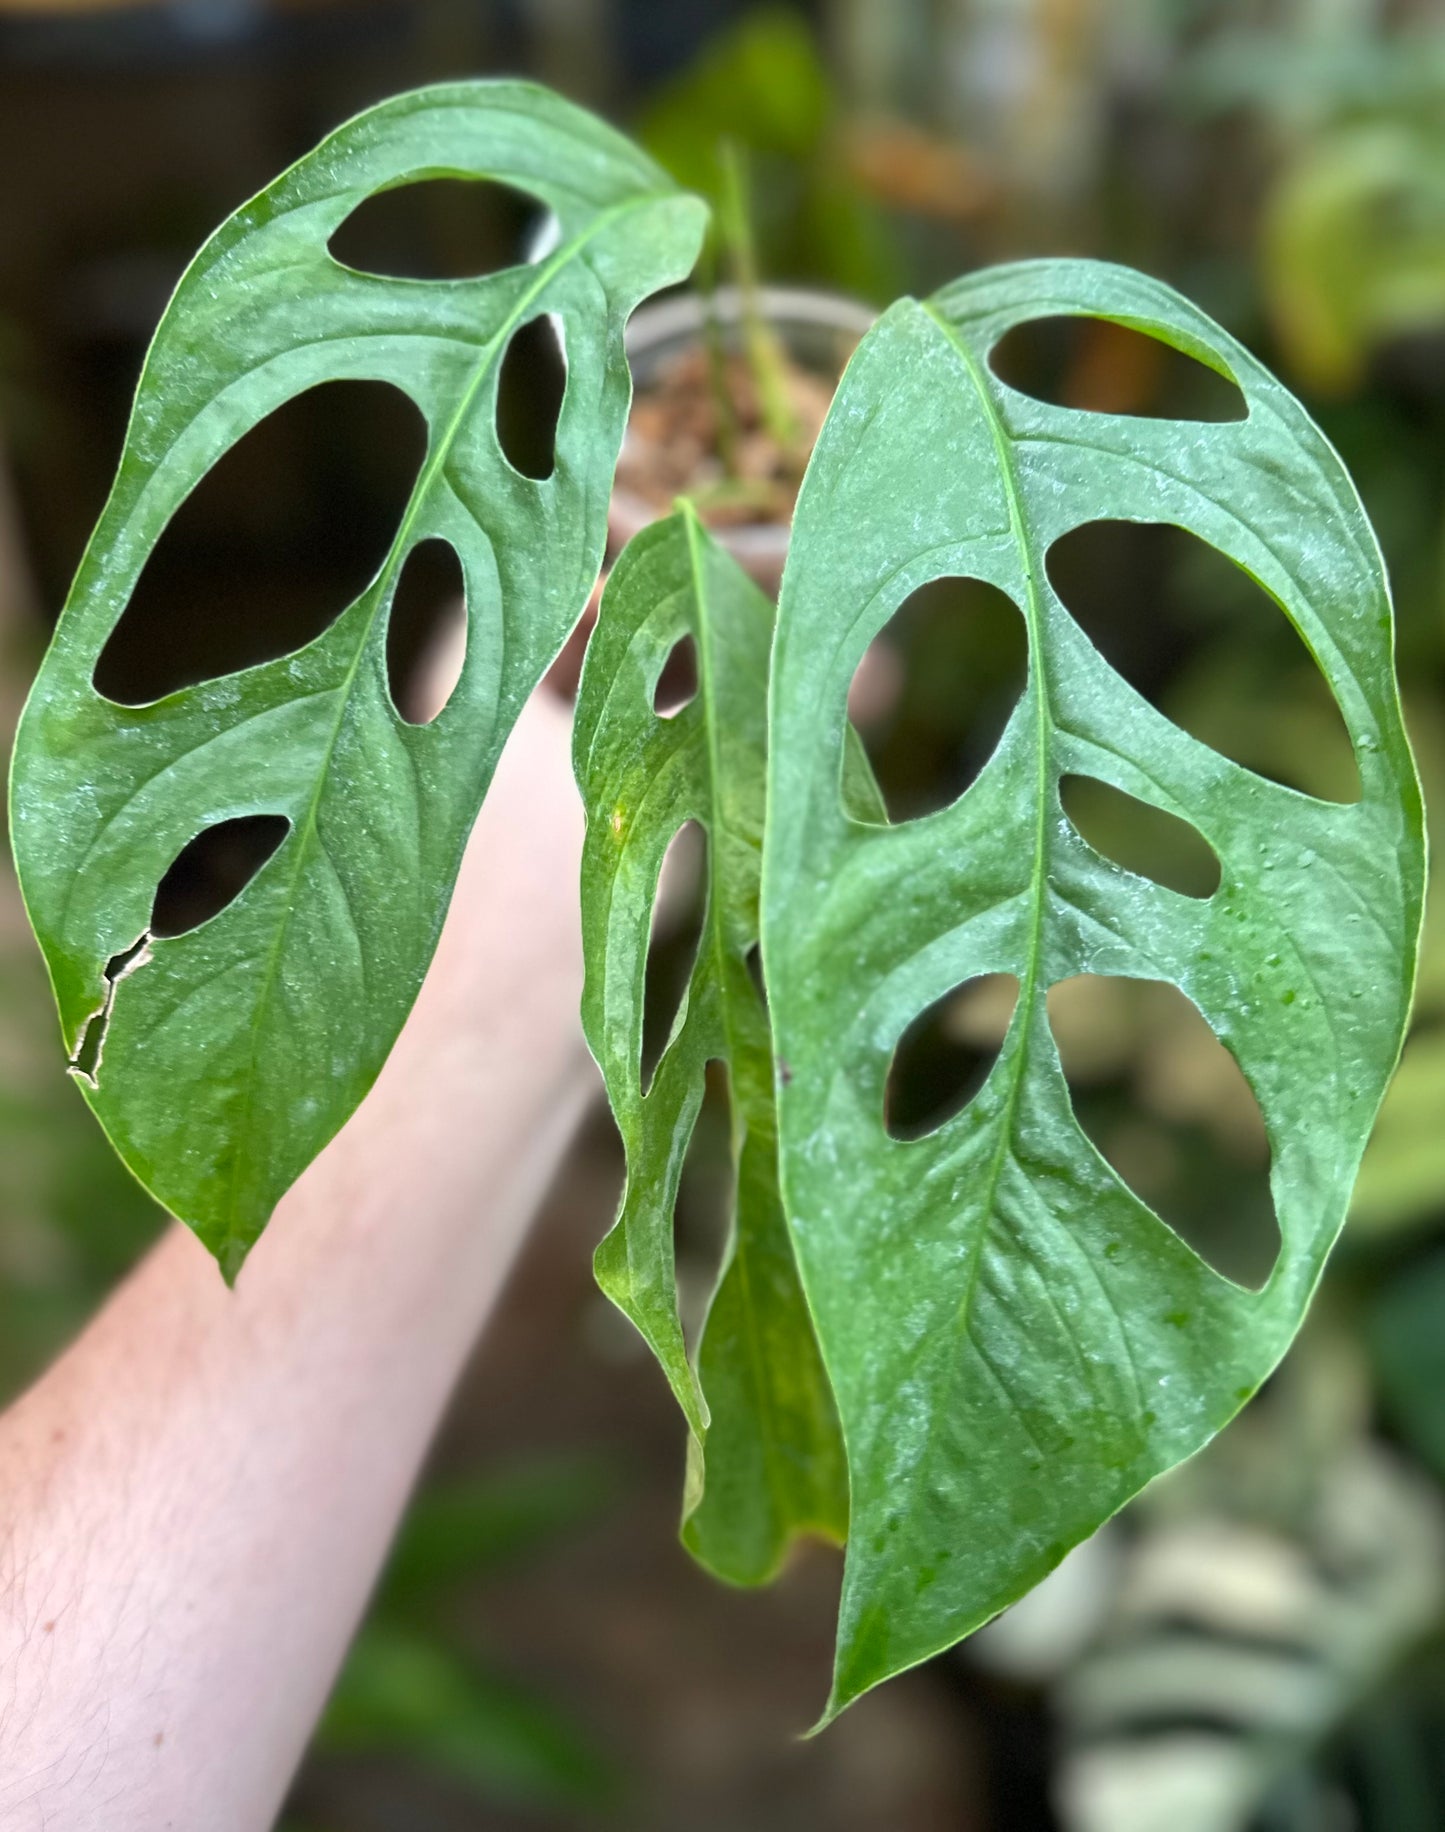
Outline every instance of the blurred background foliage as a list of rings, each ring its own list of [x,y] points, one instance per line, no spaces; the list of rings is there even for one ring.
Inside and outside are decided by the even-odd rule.
[[[997,1625],[862,1704],[826,1738],[795,1742],[823,1694],[836,1563],[807,1551],[773,1593],[734,1596],[700,1578],[673,1543],[683,1443],[665,1392],[589,1282],[588,1257],[614,1203],[619,1163],[607,1123],[590,1123],[557,1182],[501,1315],[480,1350],[287,1813],[290,1832],[562,1827],[1042,1832],[1435,1832],[1445,1810],[1445,913],[1430,918],[1416,1024],[1359,1183],[1354,1216],[1300,1344],[1259,1402],[1191,1466],[1155,1487]],[[1345,456],[1379,532],[1397,593],[1400,672],[1428,794],[1445,810],[1445,24],[1424,0],[698,0],[177,0],[155,5],[2,0],[0,24],[0,718],[8,725],[105,490],[146,339],[187,256],[220,218],[348,112],[408,83],[495,70],[536,74],[630,126],[682,180],[720,196],[729,158],[745,173],[760,274],[881,303],[989,261],[1058,251],[1126,259],[1181,286],[1286,376]],[[1304,791],[1349,799],[1353,764],[1311,658],[1249,582],[1157,530],[1114,524],[1050,561],[1056,585],[1108,656],[1170,715],[1241,761]],[[8,879],[0,892],[0,1385],[14,1393],[78,1327],[160,1226],[63,1079],[43,976]],[[1061,988],[1054,1021],[1090,1135],[1203,1253],[1253,1279],[1268,1269],[1272,1226],[1257,1109],[1192,1010],[1146,986],[1095,981]],[[398,489],[394,444],[354,406],[199,499],[152,607],[157,635],[261,615],[306,621],[327,577],[365,559]],[[865,734],[891,802],[906,809],[958,791],[985,757],[1018,682],[1018,630],[976,597],[935,592],[893,627],[894,688]],[[1022,344],[1004,366],[1015,384],[1077,405],[1160,413],[1193,385],[1144,341],[1087,323]],[[1005,1006],[987,997],[927,1013],[890,1082],[890,1116],[903,1124],[955,1102],[986,1065]],[[1180,835],[1081,784],[1068,812],[1101,850],[1206,895],[1210,868]],[[703,1128],[679,1216],[684,1291],[693,1312],[717,1256],[725,1140]],[[497,235],[454,199],[381,226],[430,272],[473,271]]]

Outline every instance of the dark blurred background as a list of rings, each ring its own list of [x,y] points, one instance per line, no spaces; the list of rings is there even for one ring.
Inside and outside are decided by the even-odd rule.
[[[1445,940],[1431,923],[1416,1027],[1361,1180],[1351,1223],[1299,1345],[1259,1401],[1197,1461],[1152,1490],[989,1631],[868,1698],[822,1739],[798,1741],[824,1696],[837,1561],[804,1551],[773,1592],[734,1595],[702,1578],[675,1544],[684,1433],[659,1375],[590,1283],[590,1250],[612,1216],[620,1161],[604,1115],[584,1128],[454,1407],[393,1562],[287,1813],[288,1832],[550,1828],[938,1832],[1437,1832],[1445,1815]],[[879,304],[1003,257],[1078,252],[1130,261],[1190,293],[1295,387],[1345,457],[1381,538],[1397,595],[1400,672],[1427,790],[1445,807],[1445,18],[1408,0],[841,0],[761,7],[721,0],[178,0],[155,5],[0,0],[0,708],[7,731],[109,481],[147,339],[186,260],[215,223],[349,113],[401,87],[454,74],[534,74],[633,130],[686,182],[714,188],[720,138],[740,149],[761,276]],[[131,665],[204,666],[208,627],[251,655],[325,622],[383,552],[414,463],[415,426],[363,387],[263,427],[205,483],[168,535]],[[1175,719],[1248,765],[1315,794],[1352,795],[1350,751],[1312,663],[1275,607],[1188,537],[1116,523],[1050,556],[1055,584],[1109,657]],[[0,893],[0,1397],[35,1375],[152,1239],[161,1221],[114,1163],[63,1074],[44,978],[7,876]],[[1062,993],[1054,1018],[1082,1120],[1114,1163],[1202,1251],[1245,1280],[1268,1271],[1273,1227],[1257,1109],[1191,1008],[1148,987],[1094,983]],[[997,731],[1022,667],[1016,619],[946,592],[911,603],[896,625],[897,690],[866,736],[892,807],[905,813],[959,791]],[[1138,413],[1174,411],[1195,386],[1145,340],[1088,324],[1023,340],[1006,358],[1010,378],[1053,399]],[[510,256],[521,222],[449,196],[379,212],[366,230],[395,272],[462,273]],[[906,1132],[966,1092],[999,1025],[986,997],[930,1013],[899,1060],[889,1119]],[[1104,851],[1207,895],[1187,839],[1080,784],[1069,812]],[[684,1300],[696,1310],[715,1259],[725,1144],[705,1127],[679,1216]],[[542,358],[511,406],[523,444],[547,392]]]

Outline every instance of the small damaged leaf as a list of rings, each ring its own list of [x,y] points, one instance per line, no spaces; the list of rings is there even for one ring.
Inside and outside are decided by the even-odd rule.
[[[810,1532],[841,1542],[847,1525],[847,1483],[836,1415],[801,1290],[778,1195],[770,1030],[756,965],[771,605],[685,508],[632,540],[607,584],[581,679],[574,758],[588,818],[582,885],[586,974],[584,1021],[626,1148],[627,1175],[619,1216],[595,1258],[598,1282],[649,1342],[687,1418],[691,1433],[684,1539],[703,1564],[734,1583],[761,1583],[776,1571],[793,1536]],[[693,1366],[687,1354],[679,1313],[673,1229],[679,1182],[702,1104],[709,1062],[724,1071],[730,1119],[733,1186],[730,1237]],[[702,930],[649,1080],[644,1052],[644,965],[659,879],[693,825],[706,837],[704,884],[692,887]],[[695,689],[682,705],[657,687],[685,643],[695,670]]]

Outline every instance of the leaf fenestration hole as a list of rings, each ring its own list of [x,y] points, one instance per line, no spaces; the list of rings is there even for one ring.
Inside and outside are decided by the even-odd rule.
[[[913,590],[880,632],[879,646],[890,657],[891,703],[868,719],[859,714],[858,728],[891,820],[897,822],[933,813],[955,802],[987,763],[1025,687],[1028,664],[1027,630],[1021,610],[1005,592],[977,578],[945,575]],[[860,691],[854,697],[865,704],[872,696]],[[866,656],[857,675],[871,667]]]
[[[695,1353],[726,1251],[733,1203],[734,1177],[731,1153],[729,1076],[726,1064],[716,1059],[707,1063],[704,1097],[683,1162],[674,1215],[675,1258],[679,1316],[689,1354]]]
[[[331,236],[328,247],[333,258],[354,270],[384,277],[433,281],[478,277],[510,267],[525,259],[528,240],[544,208],[536,198],[496,180],[462,177],[424,179],[373,193],[355,208]]]
[[[900,1037],[891,1062],[885,1090],[885,1126],[891,1138],[911,1141],[931,1135],[967,1106],[983,1087],[1004,1043],[1018,997],[1020,981],[1010,973],[991,973],[976,976],[949,990],[914,1019]]]
[[[1221,881],[1221,864],[1212,847],[1191,823],[1095,778],[1067,775],[1060,780],[1060,797],[1067,817],[1085,842],[1117,865],[1183,895],[1204,899],[1212,896]]]
[[[467,611],[463,570],[455,549],[443,538],[430,538],[419,543],[407,554],[395,588],[388,620],[386,651],[388,687],[400,718],[415,726],[432,722],[446,706],[459,680],[465,658]]]
[[[646,1092],[676,1023],[697,956],[706,917],[708,836],[699,822],[690,819],[674,835],[662,860],[653,908],[645,975],[642,1036],[642,1087]]]
[[[695,697],[698,686],[697,655],[695,638],[689,633],[680,638],[666,657],[659,675],[653,697],[654,711],[662,718],[673,718]]]
[[[97,692],[120,705],[141,706],[185,687],[285,656],[316,639],[374,578],[389,549],[424,458],[428,434],[423,416],[407,395],[387,382],[347,380],[319,384],[278,407],[233,445],[189,493],[151,551],[125,609],[100,654],[92,679]]]
[[[201,926],[234,902],[283,842],[292,825],[285,815],[262,813],[228,819],[204,829],[183,847],[161,878],[155,895],[149,933],[156,938],[173,938]]]
[[[1021,393],[1051,405],[1119,415],[1216,423],[1245,419],[1248,409],[1239,385],[1204,362],[1147,333],[1104,319],[1081,314],[1033,318],[1010,329],[989,352],[988,363],[1000,380]]]
[[[538,482],[552,477],[556,462],[556,437],[566,389],[567,372],[560,320],[544,314],[519,326],[510,337],[499,368],[496,410],[497,441],[507,461],[517,472]]]
[[[1263,1117],[1243,1072],[1191,1000],[1168,982],[1083,974],[1058,982],[1047,991],[1048,1014],[1076,1117],[1095,1147],[1130,1189],[1219,1274],[1255,1290],[1265,1283],[1280,1251],[1280,1233],[1269,1182],[1270,1153]]]
[[[1044,565],[1054,590],[1100,653],[1135,690],[1191,736],[1259,775],[1330,801],[1355,802],[1362,793],[1354,751],[1338,702],[1311,652],[1276,600],[1227,556],[1189,531],[1171,524],[1119,520],[1087,522],[1057,539],[1048,550]]]
[[[745,959],[745,963],[749,978],[760,1002],[766,1007],[768,1003],[760,942],[756,942],[748,949]]]

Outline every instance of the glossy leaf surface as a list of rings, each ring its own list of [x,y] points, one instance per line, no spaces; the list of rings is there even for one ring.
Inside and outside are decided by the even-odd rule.
[[[467,835],[514,716],[581,612],[601,559],[610,482],[631,393],[621,330],[640,299],[687,274],[700,240],[703,211],[617,133],[545,91],[520,83],[462,83],[404,95],[353,120],[228,220],[184,275],[147,358],[114,489],[82,565],[22,724],[14,761],[12,824],[24,893],[48,962],[71,1055],[88,1039],[86,1095],[135,1175],[199,1233],[232,1277],[276,1201],[362,1098],[395,1038],[428,966]],[[97,660],[166,522],[212,464],[264,416],[305,389],[344,377],[388,381],[413,399],[429,426],[427,455],[384,562],[369,586],[315,641],[287,656],[129,708],[101,698],[91,682]],[[538,261],[472,280],[431,283],[367,276],[330,257],[328,238],[374,192],[433,177],[498,180],[535,198],[557,218],[556,246]],[[462,562],[469,614],[466,660],[451,700],[430,725],[407,724],[387,694],[386,627],[391,595],[409,552],[429,538],[449,542]],[[233,903],[191,933],[143,945],[157,883],[184,846],[207,826],[259,813],[286,817],[287,838]],[[553,475],[538,482],[508,465],[494,425],[498,372],[514,332],[544,314],[560,325],[568,367]]]
[[[1252,1394],[1290,1342],[1344,1215],[1356,1168],[1401,1041],[1413,978],[1424,879],[1421,804],[1393,684],[1391,607],[1377,547],[1341,464],[1297,404],[1239,345],[1165,286],[1098,263],[1052,262],[998,269],[890,311],[858,349],[836,398],[798,504],[775,644],[763,902],[764,959],[776,1033],[783,1195],[848,1448],[851,1522],[832,1709],[966,1634],[1017,1597],[1150,1479],[1201,1446]],[[1340,702],[1364,791],[1353,806],[1317,801],[1253,775],[1174,727],[1110,669],[1051,590],[1043,562],[1051,543],[1085,521],[1173,522],[1251,573],[1293,621]],[[1045,1007],[1048,987],[1081,972],[1171,981],[1193,1001],[1242,1068],[1266,1120],[1282,1249],[1264,1289],[1250,1292],[1217,1275],[1125,1187],[1076,1125]],[[925,818],[881,828],[850,820],[840,794],[847,685],[869,641],[910,591],[944,573],[979,577],[1014,599],[1030,629],[1029,682],[994,754],[958,802]],[[1013,392],[990,371],[989,350],[1016,323],[1061,314],[1103,317],[1160,339],[1238,383],[1248,416],[1221,425],[1148,420],[1049,406]],[[884,1091],[893,1048],[914,1017],[951,988],[982,974],[1017,975],[1020,996],[999,1058],[974,1100],[927,1138],[899,1141],[885,1132]],[[1184,897],[1093,853],[1062,813],[1060,776],[1095,778],[1193,825],[1221,862],[1221,885],[1209,898]]]
[[[586,970],[583,1024],[604,1076],[626,1151],[627,1175],[619,1216],[596,1256],[598,1281],[648,1341],[687,1417],[691,1435],[685,1539],[706,1566],[737,1583],[760,1582],[774,1572],[793,1534],[810,1530],[841,1541],[847,1523],[847,1492],[836,1416],[802,1293],[778,1194],[769,1020],[747,959],[757,940],[765,771],[767,672],[774,613],[758,589],[685,509],[634,538],[608,582],[585,664],[577,711],[574,757],[588,815],[582,891]],[[693,1366],[679,1320],[673,1230],[681,1170],[713,1064],[726,1076],[734,1186],[730,1241]],[[645,1092],[642,1077],[644,978],[653,904],[669,843],[689,821],[706,833],[705,911],[700,946],[673,1029]],[[698,686],[694,697],[670,718],[654,711],[656,685],[670,654],[689,637],[695,648]]]

